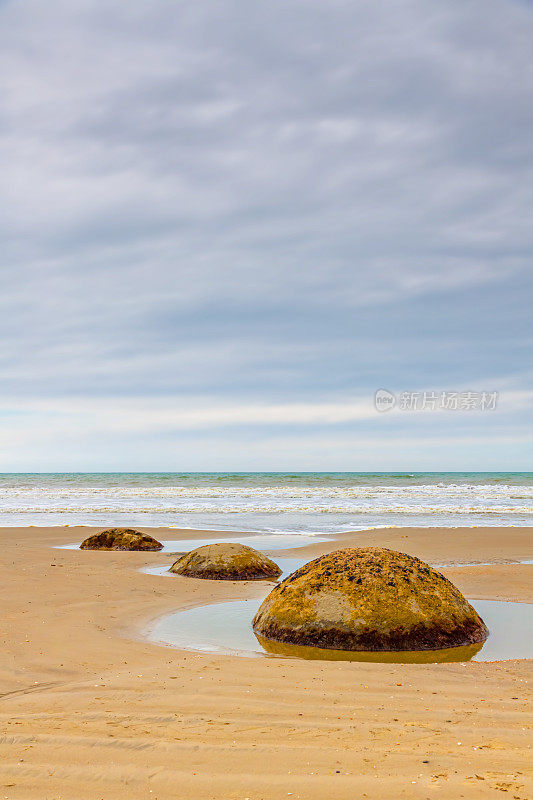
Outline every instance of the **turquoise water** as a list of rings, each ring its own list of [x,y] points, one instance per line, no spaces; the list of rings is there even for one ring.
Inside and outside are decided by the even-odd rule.
[[[400,473],[324,472],[291,473],[120,473],[0,474],[0,526],[36,525],[97,525],[166,526],[285,533],[330,533],[353,529],[393,525],[406,526],[533,525],[533,473],[427,472]]]

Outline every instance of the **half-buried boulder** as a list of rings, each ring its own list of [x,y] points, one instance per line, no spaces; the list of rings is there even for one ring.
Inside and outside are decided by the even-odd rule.
[[[121,528],[112,528],[93,535],[84,540],[80,546],[81,549],[102,550],[155,551],[160,551],[164,546],[158,541],[149,535],[133,529]]]
[[[488,630],[476,611],[450,581],[416,557],[383,548],[368,547],[335,551],[310,562],[289,576],[271,591],[258,610],[253,621],[254,632],[261,637],[283,643],[341,650],[362,651],[407,651],[441,649],[483,642],[488,637]]]
[[[276,579],[281,573],[280,567],[271,560],[261,553],[248,546],[234,543],[218,543],[202,546],[181,557],[171,566],[170,571],[177,574],[190,577],[220,580]]]

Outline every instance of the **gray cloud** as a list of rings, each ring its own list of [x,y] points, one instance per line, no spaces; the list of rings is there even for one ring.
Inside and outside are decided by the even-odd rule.
[[[2,99],[0,152],[4,167],[2,239],[3,262],[0,367],[6,401],[28,398],[133,397],[216,398],[216,402],[338,402],[370,395],[375,387],[459,386],[518,389],[530,386],[530,334],[532,162],[533,12],[529,4],[488,0],[432,6],[416,0],[391,2],[386,9],[363,2],[205,2],[200,4],[61,2],[0,4]]]

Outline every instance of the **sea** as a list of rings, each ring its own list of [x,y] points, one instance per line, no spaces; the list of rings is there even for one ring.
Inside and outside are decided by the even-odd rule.
[[[225,472],[221,473],[137,472],[130,473],[0,473],[0,526],[49,526],[64,525],[196,528],[267,533],[320,535],[387,526],[457,527],[462,526],[533,526],[533,473],[515,472],[301,472]]]

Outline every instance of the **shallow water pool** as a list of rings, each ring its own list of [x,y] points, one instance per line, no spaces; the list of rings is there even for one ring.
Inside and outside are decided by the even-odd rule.
[[[471,601],[486,623],[490,631],[490,636],[484,644],[434,651],[371,653],[337,651],[317,648],[286,645],[256,637],[251,626],[251,622],[263,598],[256,598],[208,605],[182,611],[164,617],[154,624],[148,633],[148,638],[152,641],[181,649],[248,657],[278,656],[311,659],[365,661],[392,663],[424,663],[507,660],[533,657],[533,642],[526,632],[530,630],[533,611],[533,604],[486,600]]]
[[[308,562],[304,559],[286,558],[280,558],[276,557],[275,561],[282,571],[281,575],[274,582],[282,580],[287,576]],[[170,566],[175,562],[171,561],[168,564],[151,567],[142,567],[139,571],[146,574],[155,575],[166,577],[176,578],[176,575],[170,571]]]
[[[150,552],[163,553],[184,553],[196,548],[209,544],[230,542],[247,545],[261,551],[271,551],[295,548],[328,541],[328,535],[310,534],[262,534],[222,538],[217,537],[190,539],[161,540],[163,546],[162,550]],[[57,545],[53,549],[80,549],[81,542]]]

